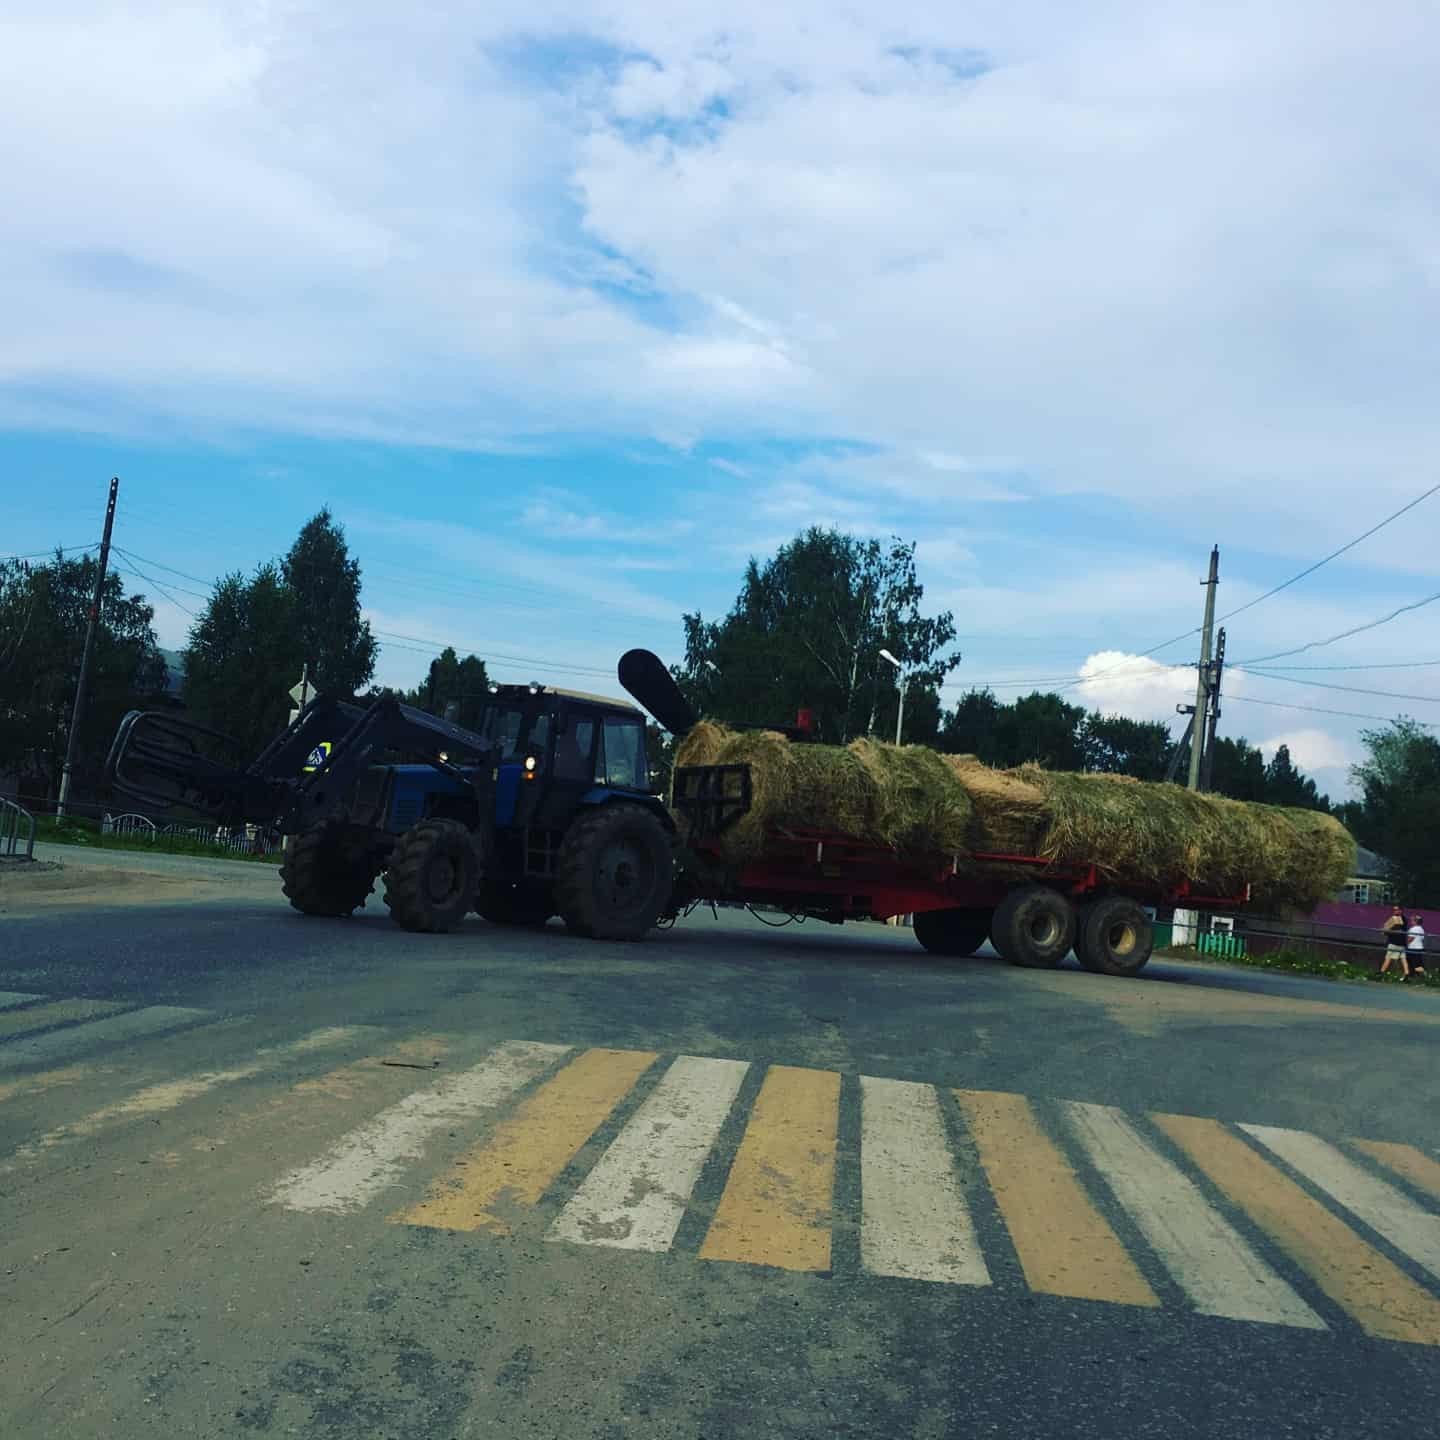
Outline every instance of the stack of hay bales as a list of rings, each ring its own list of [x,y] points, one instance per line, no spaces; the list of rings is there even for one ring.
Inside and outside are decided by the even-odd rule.
[[[681,743],[675,765],[749,764],[752,788],[752,810],[720,837],[724,859],[736,864],[763,854],[768,832],[777,829],[816,829],[850,836],[906,854],[970,855],[974,852],[1036,856],[1060,865],[1094,864],[1108,877],[1163,889],[1185,881],[1198,891],[1226,895],[1252,884],[1254,903],[1263,908],[1311,908],[1341,887],[1354,862],[1354,842],[1339,822],[1321,813],[1245,803],[1116,775],[1051,772],[1034,765],[999,771],[970,756],[943,756],[920,746],[897,747],[867,739],[842,747],[790,743],[774,732],[736,733],[704,721]]]
[[[722,834],[722,849],[726,859],[738,863],[763,854],[767,832],[776,829],[817,829],[892,848],[902,854],[951,853],[968,848],[974,815],[970,796],[941,756],[922,746],[897,747],[866,739],[844,747],[792,743],[778,733],[766,731],[734,732],[703,720],[690,732],[677,751],[675,765],[747,764],[751,769],[751,810]]]

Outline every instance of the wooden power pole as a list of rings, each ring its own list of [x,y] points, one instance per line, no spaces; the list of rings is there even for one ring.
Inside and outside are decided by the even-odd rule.
[[[89,670],[105,583],[119,484],[118,477],[111,477],[102,540],[99,553],[96,587],[90,609],[68,733],[56,813],[59,818],[65,816],[87,687]]]

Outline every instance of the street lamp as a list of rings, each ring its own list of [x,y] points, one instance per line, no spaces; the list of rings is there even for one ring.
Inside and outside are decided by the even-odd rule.
[[[883,648],[878,652],[882,658],[896,668],[899,693],[895,742],[898,747],[901,743],[904,703],[907,680],[902,664],[888,649]]]

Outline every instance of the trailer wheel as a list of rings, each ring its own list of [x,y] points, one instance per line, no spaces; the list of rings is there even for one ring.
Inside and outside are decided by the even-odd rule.
[[[1026,968],[1056,968],[1072,947],[1076,923],[1075,909],[1065,897],[1047,886],[1031,885],[1011,890],[995,911],[991,937],[996,949],[1010,964]]]
[[[1133,977],[1145,966],[1151,955],[1154,940],[1152,923],[1138,903],[1121,895],[1103,898],[1083,907],[1080,913],[1075,938],[1075,952],[1082,966],[1095,973],[1124,977]]]
[[[983,907],[959,907],[915,913],[913,925],[915,937],[926,950],[934,954],[955,957],[973,956],[990,934],[994,911]]]
[[[363,834],[333,819],[307,829],[295,837],[288,846],[280,868],[283,892],[294,909],[306,915],[343,918],[364,905],[372,890],[377,872]]]
[[[475,911],[490,924],[512,926],[543,926],[555,912],[554,902],[548,891],[539,891],[498,880],[488,880],[480,882],[474,907]]]
[[[393,920],[408,931],[444,933],[457,927],[476,899],[478,862],[469,832],[461,823],[452,820],[430,819],[417,823],[397,840],[385,877],[385,900]]]
[[[590,938],[633,941],[644,936],[658,922],[670,898],[674,880],[674,853],[671,835],[650,808],[618,801],[581,814],[565,835],[556,874],[554,901],[570,932]]]

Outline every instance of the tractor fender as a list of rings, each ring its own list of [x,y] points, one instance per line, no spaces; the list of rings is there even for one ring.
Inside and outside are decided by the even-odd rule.
[[[608,804],[621,802],[641,806],[651,811],[671,834],[675,831],[674,821],[668,809],[659,797],[601,786],[597,786],[581,795],[577,810],[597,808]]]

